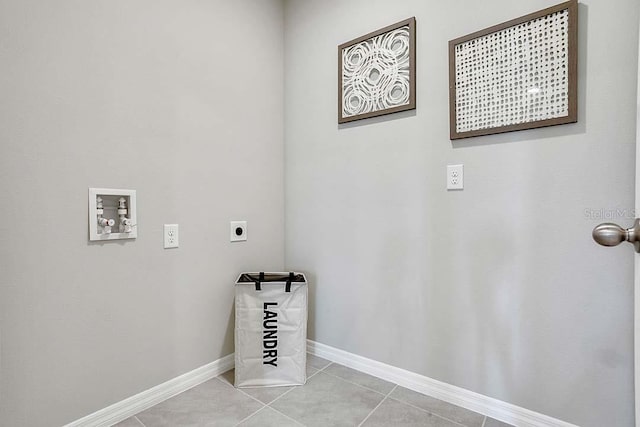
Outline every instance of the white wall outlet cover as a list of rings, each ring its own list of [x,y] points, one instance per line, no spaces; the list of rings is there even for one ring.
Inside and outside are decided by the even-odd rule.
[[[462,190],[464,187],[464,169],[462,164],[457,165],[447,165],[447,190]]]
[[[179,248],[179,224],[164,224],[164,248]]]
[[[247,239],[247,221],[230,221],[230,242],[244,241],[248,240]]]

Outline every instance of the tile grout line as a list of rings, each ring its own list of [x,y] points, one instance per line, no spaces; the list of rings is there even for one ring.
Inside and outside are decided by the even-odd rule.
[[[321,369],[313,368],[318,370],[307,378],[307,380],[321,372],[338,379],[342,380],[346,382],[360,387],[365,389],[382,395],[382,393],[376,391],[368,388],[367,387],[363,387],[358,384],[348,381],[324,371],[334,363],[330,362]],[[294,386],[270,402],[265,406],[267,406],[275,411],[280,414],[302,426],[305,426],[303,424],[280,411],[273,407],[272,404],[282,398],[287,394],[294,390],[298,386]],[[398,386],[396,385],[389,393],[390,393]]]
[[[330,376],[368,391],[384,396],[383,398],[363,420],[358,426],[360,426],[388,399],[390,399],[409,406],[420,411],[437,417],[462,427],[469,427],[456,421],[450,419],[438,414],[391,396],[391,395],[400,385],[391,383],[394,387],[386,394],[338,376],[325,370],[335,363],[329,362],[327,365],[320,369],[313,367],[316,371],[306,378],[309,379],[322,372]],[[235,426],[237,426],[244,422],[258,413],[268,407],[288,419],[299,425],[304,426],[303,424],[271,406],[275,402],[299,386],[293,386],[288,390],[268,403],[263,402],[247,393],[240,388],[237,388],[227,381],[220,379],[220,375],[213,378],[233,389],[239,391],[244,395],[259,403],[261,407],[244,418]],[[136,414],[132,416],[142,427],[146,427]],[[488,417],[484,416],[481,427],[485,427]],[[362,371],[354,370],[363,374]],[[344,365],[335,364],[339,366]]]
[[[238,388],[235,387],[229,383],[220,379],[218,375],[218,377],[213,378],[233,389],[240,392],[246,396],[254,400],[262,405],[262,407],[252,413],[240,421],[236,426],[238,425],[259,412],[267,406],[262,402]]]
[[[240,388],[237,388],[226,382],[219,380],[222,382],[230,386],[234,389],[239,391],[248,397],[263,405],[262,407],[239,422],[236,427],[245,421],[258,413],[266,408],[269,408],[302,426],[305,426],[292,418],[272,407],[270,405],[274,402],[293,390],[298,386],[291,386],[291,388],[274,399],[270,403],[266,404],[258,399],[250,395]]]
[[[259,412],[264,410],[264,408],[269,408],[298,424],[304,427],[304,424],[301,423],[285,414],[270,406],[271,404],[279,399],[299,386],[291,386],[291,388],[283,393],[279,396],[274,399],[270,402],[266,404],[258,399],[247,393],[243,390],[234,386],[228,382],[221,380],[218,375],[215,379],[240,392],[246,396],[261,404],[262,407],[245,418],[240,421],[236,426],[237,427],[243,422],[247,420],[255,415]],[[312,374],[307,379],[312,377],[322,370],[317,370]],[[331,364],[330,362],[325,368]]]
[[[317,371],[323,371],[331,365],[333,364],[333,362],[329,362],[327,365],[322,368],[315,368],[319,370]]]
[[[272,404],[280,399],[287,394],[292,391],[297,387],[303,387],[301,386],[294,386],[289,390],[288,390],[277,397],[267,404],[266,406],[278,413],[298,424],[304,427],[305,425],[284,413],[273,407]],[[306,379],[308,380],[314,376],[330,365],[331,363],[321,369],[316,369],[314,366],[313,368],[317,370]]]
[[[265,407],[267,407],[278,413],[282,415],[286,418],[292,421],[301,426],[306,427],[305,425],[291,417],[280,411],[275,408],[272,407],[268,405]]]
[[[360,385],[324,371],[331,363],[321,370],[319,370],[312,375],[313,376],[320,372],[351,384],[376,393],[385,396],[383,399],[362,422],[366,421],[373,412],[379,406],[388,398],[409,406],[421,411],[453,423],[462,427],[469,427],[447,418],[414,405],[392,397],[390,397],[391,393],[400,386],[396,383],[390,392],[385,395],[379,392]],[[264,406],[240,422],[242,422],[254,415],[265,407],[269,407],[287,418],[299,424],[299,422],[274,408],[271,405],[278,400],[295,389],[295,388],[301,386],[294,386],[267,404],[266,404],[250,395],[239,388],[234,387],[230,383],[221,380],[217,377],[214,378],[234,389],[239,391],[252,399],[263,405]]]
[[[321,369],[310,366],[316,371],[307,377],[308,380],[315,376],[320,372],[322,372],[330,376],[363,389],[383,396],[382,400],[378,403],[358,425],[358,427],[362,426],[387,399],[390,399],[413,408],[422,412],[442,419],[461,427],[470,427],[446,417],[417,406],[413,404],[391,396],[391,395],[400,385],[388,382],[394,387],[386,394],[368,387],[346,379],[327,371],[331,365],[344,366],[330,362]],[[239,391],[244,395],[259,403],[261,407],[241,420],[235,425],[236,427],[268,408],[283,416],[298,425],[305,427],[305,425],[293,418],[273,407],[271,405],[296,388],[301,386],[293,386],[279,396],[267,403],[263,402],[249,394],[240,388],[237,388],[227,381],[220,378],[222,374],[214,378],[220,382],[225,384],[235,390]],[[139,414],[134,414],[133,417],[140,426],[146,427],[144,423],[136,416]],[[484,416],[480,427],[485,427],[488,419],[485,414],[478,414]],[[354,371],[367,375],[361,371],[355,370]]]
[[[234,389],[240,392],[246,396],[259,403],[262,405],[262,406],[263,407],[256,411],[257,412],[259,411],[268,405],[258,399],[243,391],[242,389],[233,387],[235,388]],[[255,412],[254,413],[255,415]]]
[[[384,393],[370,388],[354,382],[343,378],[331,373],[327,372],[322,372],[333,377],[354,385],[358,386],[369,391],[371,391],[384,396],[385,395]],[[399,385],[391,383],[389,383],[394,385],[392,392]],[[356,371],[363,374],[365,374],[360,371]]]
[[[388,397],[398,386],[398,384],[395,384],[395,385],[384,397],[370,412],[358,425],[358,427],[362,426],[379,407],[386,401]]]
[[[235,426],[236,427],[240,425],[245,421],[249,419],[260,412],[266,408],[266,406],[264,406],[252,413],[246,417],[240,420]]]
[[[291,386],[291,388],[280,395],[267,404],[265,405],[271,407],[270,405],[272,404],[281,398],[285,395],[289,393],[297,387],[303,387],[301,386]]]
[[[438,414],[419,407],[408,402],[389,396],[399,385],[394,383],[394,387],[385,397],[407,405],[426,413],[433,415],[437,417],[453,423],[459,426],[464,427],[469,427],[465,425],[453,420]],[[351,384],[358,386],[362,388],[379,394],[383,395],[385,394],[357,383],[348,380],[333,374],[324,370],[333,364],[340,366],[346,366],[332,362],[320,371],[326,374],[334,377]],[[484,416],[483,423],[481,427],[486,427],[484,426],[487,417],[482,414],[476,413]],[[350,368],[362,374],[370,375],[356,369]],[[380,379],[375,377],[373,378]]]
[[[303,424],[284,413],[280,411],[272,406],[271,405],[278,400],[298,387],[303,387],[301,386],[292,386],[291,388],[280,395],[264,406],[271,409],[289,419],[302,426],[304,426],[304,424]],[[321,371],[316,371],[316,372],[309,377],[310,378],[319,372]]]
[[[451,419],[450,419],[438,414],[419,407],[410,403],[393,397],[389,397],[389,399],[395,400],[397,402],[407,405],[423,412],[427,413],[455,424],[462,427],[470,427],[465,425]],[[482,415],[484,414],[479,414]]]
[[[267,404],[265,405],[270,407],[275,410],[275,409],[270,406],[270,405],[284,396],[293,390],[297,387],[301,387],[305,385],[306,385],[306,381],[305,384],[301,385],[291,386],[291,389],[283,393],[279,396],[274,399]],[[307,381],[312,377],[314,376],[323,370],[331,364],[331,362],[329,362],[324,368],[320,369],[319,369],[312,366],[311,367],[317,370],[314,373],[307,377]],[[281,414],[285,416],[287,415],[283,414]],[[287,416],[287,418],[291,418],[289,417]],[[279,412],[281,411],[276,411]]]
[[[310,375],[307,377],[307,381],[308,380],[318,373],[321,372],[321,371],[314,368],[315,371]]]
[[[385,396],[377,406],[372,409],[372,410],[363,420],[359,425],[358,423],[358,427],[361,427],[369,418],[387,399],[387,396]]]

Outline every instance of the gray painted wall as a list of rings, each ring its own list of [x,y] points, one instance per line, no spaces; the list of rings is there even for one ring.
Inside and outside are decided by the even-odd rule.
[[[285,100],[286,268],[307,271],[312,281],[310,331],[311,339],[584,426],[633,426],[633,363],[632,248],[604,249],[591,242],[591,229],[602,220],[596,217],[600,209],[633,209],[635,125],[639,3],[635,0],[583,1],[580,6],[580,111],[578,124],[449,142],[448,135],[448,40],[557,3],[552,0],[474,2],[470,1],[370,0],[339,1],[313,0],[285,2]],[[411,16],[417,17],[417,111],[337,126],[337,44]],[[465,165],[465,191],[445,191],[445,165],[458,163]],[[629,226],[632,219],[616,214],[613,219]]]
[[[65,424],[233,352],[232,285],[238,272],[249,269],[280,270],[283,266],[283,13],[281,1],[44,1],[0,0],[0,368],[0,426],[49,426]],[[92,244],[88,242],[87,187],[135,188],[138,192],[139,238],[135,241]],[[229,244],[229,221],[233,219],[249,220],[249,240],[244,244]],[[162,224],[180,223],[180,249],[162,249]]]

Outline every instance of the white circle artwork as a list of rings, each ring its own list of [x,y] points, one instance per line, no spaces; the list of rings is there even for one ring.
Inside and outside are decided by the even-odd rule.
[[[342,103],[343,117],[349,117],[409,104],[410,90],[410,71],[409,26],[405,26],[342,49]]]
[[[455,46],[456,132],[464,132],[505,126],[567,116],[569,107],[568,92],[568,10],[563,10],[465,42]]]

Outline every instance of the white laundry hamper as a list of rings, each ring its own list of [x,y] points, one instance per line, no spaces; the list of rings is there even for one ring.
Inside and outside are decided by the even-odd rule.
[[[241,388],[301,385],[306,383],[306,348],[308,295],[306,278],[303,273],[287,272],[241,273],[235,284],[235,386]]]

